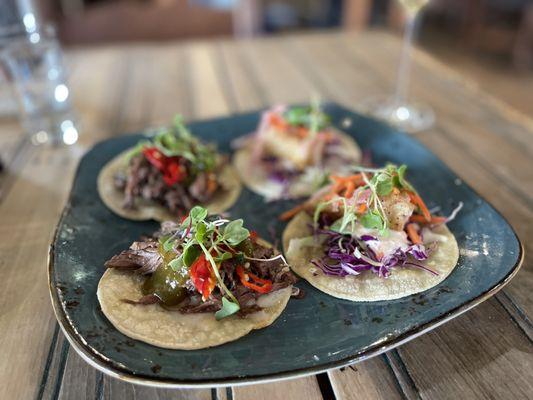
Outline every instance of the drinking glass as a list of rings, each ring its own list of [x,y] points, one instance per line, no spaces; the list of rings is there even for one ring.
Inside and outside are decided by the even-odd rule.
[[[70,92],[67,83],[61,48],[56,38],[54,29],[49,25],[10,39],[8,44],[1,49],[0,55],[8,77],[13,83],[19,106],[19,114],[22,127],[34,144],[74,144],[78,139],[78,132],[70,100]]]
[[[395,93],[392,96],[380,97],[370,100],[363,106],[368,113],[378,118],[382,119],[399,128],[408,132],[413,133],[427,129],[433,125],[435,120],[435,116],[433,111],[429,106],[414,102],[408,101],[408,93],[411,64],[411,54],[416,27],[417,19],[421,10],[430,0],[398,0],[403,7],[406,13],[406,23],[402,49],[398,68]]]

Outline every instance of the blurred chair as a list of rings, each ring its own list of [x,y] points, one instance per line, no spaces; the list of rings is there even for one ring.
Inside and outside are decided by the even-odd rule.
[[[352,31],[358,31],[366,29],[370,21],[371,14],[374,1],[372,0],[344,0],[343,8],[342,15],[343,13],[342,24],[344,29]]]
[[[220,35],[230,35],[233,30],[231,9],[210,7],[186,0],[102,0],[98,1],[76,0],[63,0],[64,6],[57,8],[55,0],[39,0],[44,13],[56,21],[62,38],[66,43],[84,43],[147,40],[165,40],[178,38],[201,37]]]

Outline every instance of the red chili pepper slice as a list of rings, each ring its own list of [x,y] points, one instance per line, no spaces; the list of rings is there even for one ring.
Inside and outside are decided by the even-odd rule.
[[[209,296],[213,290],[216,284],[216,278],[209,262],[206,258],[204,254],[201,254],[193,263],[190,268],[190,275],[193,283],[197,291],[202,295],[202,299],[205,301]]]
[[[249,235],[250,241],[251,239],[254,243],[257,240],[258,236],[257,232],[255,231],[250,231]]]
[[[250,272],[246,271],[240,265],[236,267],[236,271],[239,277],[242,284],[247,287],[260,293],[269,293],[272,289],[273,283],[269,280],[260,278],[256,275]]]
[[[148,147],[150,148],[144,148],[143,151],[142,151],[147,160],[159,170],[161,171],[164,169],[166,156],[163,155],[157,148],[153,147]]]
[[[166,166],[163,178],[166,184],[170,186],[178,182],[180,182],[184,179],[186,175],[184,166],[183,166],[176,161],[170,161]]]
[[[180,157],[167,157],[155,147],[148,147],[143,149],[143,153],[147,160],[159,170],[163,173],[163,179],[168,186],[171,186],[185,179],[186,175],[186,170],[184,166],[180,164]]]

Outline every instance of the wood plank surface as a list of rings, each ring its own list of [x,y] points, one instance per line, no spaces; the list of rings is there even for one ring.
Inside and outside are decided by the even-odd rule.
[[[0,155],[10,170],[0,178],[0,270],[2,274],[0,305],[0,399],[25,398],[54,399],[157,399],[297,399],[422,398],[426,399],[465,398],[532,398],[533,392],[531,317],[533,310],[533,262],[528,253],[532,245],[526,240],[526,260],[521,272],[502,294],[449,323],[393,351],[345,369],[332,371],[325,375],[275,383],[215,390],[173,391],[145,388],[108,378],[85,363],[65,341],[53,317],[48,298],[44,261],[50,237],[69,190],[72,173],[82,153],[95,142],[110,136],[167,123],[179,111],[188,121],[265,107],[274,103],[306,102],[314,94],[360,110],[365,99],[374,94],[392,91],[400,42],[397,38],[377,31],[357,34],[325,33],[240,41],[198,41],[73,49],[67,56],[72,65],[71,86],[81,125],[80,143],[67,149],[35,148],[23,143],[13,120],[0,120]],[[417,136],[471,186],[486,197],[508,218],[523,239],[533,235],[533,169],[528,168],[533,152],[533,123],[421,52],[415,53],[412,95],[436,109],[437,126]]]
[[[372,399],[381,399],[399,400],[404,397],[403,392],[399,383],[394,377],[393,370],[388,364],[386,356],[379,356],[358,364],[328,372],[333,390],[337,398],[347,400]]]
[[[261,384],[235,387],[232,396],[234,400],[247,400],[251,399],[258,400],[275,400],[298,399],[310,399],[308,400],[322,399],[321,391],[315,378],[310,377],[284,381],[276,383]]]

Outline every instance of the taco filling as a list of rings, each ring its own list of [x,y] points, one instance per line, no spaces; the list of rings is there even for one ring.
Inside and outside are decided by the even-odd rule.
[[[427,289],[444,279],[457,263],[458,253],[457,243],[445,224],[454,218],[462,204],[448,217],[439,216],[432,214],[416,190],[405,178],[406,166],[389,165],[381,169],[354,168],[357,172],[347,176],[330,175],[330,184],[324,187],[306,202],[283,214],[280,218],[287,220],[294,217],[284,233],[285,251],[290,263],[296,262],[295,271],[319,288],[335,296],[355,300],[372,300],[396,298]]]
[[[204,204],[220,213],[236,199],[240,186],[232,168],[228,163],[228,159],[218,154],[215,147],[204,144],[192,135],[179,117],[175,118],[173,126],[160,130],[151,140],[143,140],[134,148],[120,155],[105,167],[99,179],[99,188],[101,196],[108,206],[120,215],[134,219],[147,219],[151,217],[160,220],[173,218],[185,215],[195,204]],[[160,208],[159,212],[150,212],[149,208]]]
[[[279,105],[263,113],[256,132],[234,143],[239,149],[235,158],[235,163],[242,178],[247,186],[271,200],[308,196],[327,181],[327,171],[342,170],[344,165],[351,165],[360,161],[361,152],[355,141],[333,127],[329,116],[323,112],[318,104],[313,104],[309,107],[297,107],[287,108]]]
[[[181,223],[165,222],[153,237],[133,243],[130,248],[110,258],[105,264],[107,270],[99,284],[98,295],[103,311],[119,330],[123,328],[136,338],[152,343],[153,332],[143,335],[136,331],[138,320],[146,320],[162,311],[173,316],[174,320],[167,323],[168,326],[186,321],[187,316],[204,315],[210,322],[205,326],[217,329],[214,323],[228,319],[245,330],[244,334],[251,330],[268,325],[280,314],[291,295],[299,291],[291,286],[297,281],[284,258],[254,233],[244,228],[242,219],[230,221],[219,216],[208,216],[205,208],[196,206]],[[191,344],[184,344],[184,331],[176,331],[163,347],[180,348],[189,348]],[[224,338],[215,337],[199,346],[206,347],[222,343],[229,337],[239,334],[236,330]],[[160,327],[164,322],[157,320],[154,325]],[[120,313],[128,316],[125,320],[121,318]],[[132,285],[136,286],[135,290],[127,289]],[[231,331],[231,324],[225,327]]]

